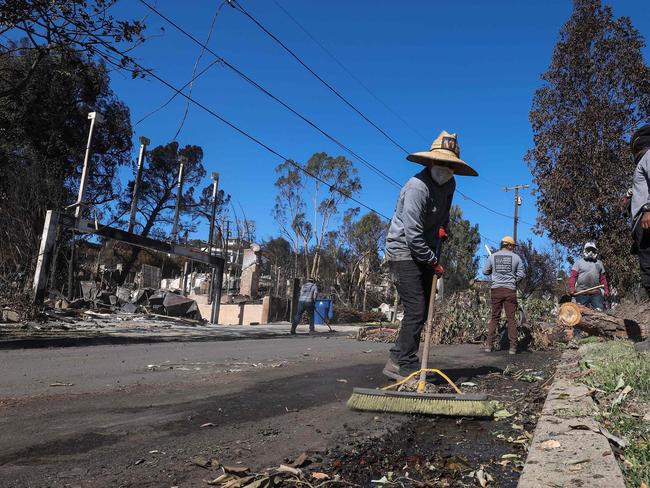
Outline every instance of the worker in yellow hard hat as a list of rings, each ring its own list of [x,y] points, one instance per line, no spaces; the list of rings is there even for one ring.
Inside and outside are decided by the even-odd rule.
[[[516,291],[517,284],[524,276],[524,270],[522,260],[514,251],[516,243],[511,236],[506,236],[501,239],[500,250],[489,256],[483,269],[484,275],[491,275],[491,319],[488,326],[488,332],[485,352],[491,352],[495,338],[498,324],[501,317],[501,311],[505,308],[508,326],[509,354],[517,354],[517,325],[515,316],[518,305]]]

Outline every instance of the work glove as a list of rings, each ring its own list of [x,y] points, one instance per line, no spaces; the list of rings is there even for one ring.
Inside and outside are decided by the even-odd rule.
[[[444,227],[440,227],[438,231],[438,237],[442,240],[444,240],[448,238],[448,235],[446,230]]]
[[[432,264],[433,269],[435,274],[439,277],[443,275],[444,271],[444,268],[436,261],[435,260]]]

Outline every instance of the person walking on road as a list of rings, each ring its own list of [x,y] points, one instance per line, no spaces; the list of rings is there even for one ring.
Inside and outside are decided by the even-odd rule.
[[[456,184],[454,175],[478,176],[477,172],[460,158],[460,152],[456,135],[443,131],[433,143],[430,150],[407,155],[408,160],[426,167],[407,181],[401,189],[386,239],[386,255],[394,282],[404,307],[404,316],[397,339],[391,349],[389,358],[382,373],[392,379],[400,380],[419,369],[418,352],[421,334],[426,317],[434,272],[440,276],[444,271],[434,250],[438,248],[438,242],[446,237],[446,230],[449,220],[449,213]]]
[[[501,239],[500,250],[490,255],[485,264],[483,271],[484,275],[491,275],[492,282],[491,287],[491,318],[488,327],[487,341],[485,345],[485,352],[492,352],[498,325],[501,319],[501,311],[505,309],[508,327],[509,354],[517,354],[517,325],[515,316],[518,304],[516,290],[517,284],[524,278],[525,274],[521,258],[514,253],[515,243],[514,239],[508,235]]]
[[[604,294],[598,289],[578,295],[575,298],[578,303],[600,311],[604,310],[604,297],[609,297],[609,288],[605,273],[604,265],[598,258],[598,250],[595,242],[587,242],[583,248],[583,258],[577,260],[571,269],[569,280],[569,290],[571,295],[602,285]]]
[[[303,314],[306,310],[309,320],[309,333],[315,333],[314,318],[314,308],[316,297],[318,293],[318,288],[316,283],[312,278],[308,278],[305,283],[301,286],[300,291],[297,309],[292,321],[291,334],[296,334],[296,329],[301,320]]]

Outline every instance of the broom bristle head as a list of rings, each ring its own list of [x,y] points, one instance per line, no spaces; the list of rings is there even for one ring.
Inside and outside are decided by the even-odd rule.
[[[353,392],[347,404],[350,409],[366,411],[393,413],[412,413],[430,415],[479,417],[491,417],[496,410],[496,402],[488,400],[462,399],[463,395],[458,395],[454,398],[450,394],[442,398],[434,395],[419,394],[394,396],[384,394],[380,389],[377,394],[369,392]]]

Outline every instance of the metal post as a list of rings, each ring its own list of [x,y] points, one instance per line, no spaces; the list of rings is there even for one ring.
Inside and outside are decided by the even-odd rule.
[[[94,136],[95,125],[103,122],[103,118],[101,114],[97,112],[90,112],[88,117],[91,121],[85,154],[83,167],[79,191],[77,202],[76,201],[75,218],[78,220],[81,216],[83,208],[83,204],[86,190],[90,172],[90,161],[93,135]]]
[[[55,246],[57,230],[59,218],[59,213],[51,210],[48,210],[46,215],[36,267],[35,276],[33,285],[34,297],[34,304],[39,305],[43,302],[47,289],[48,275],[49,265],[52,257],[52,253]]]
[[[189,261],[185,261],[183,271],[181,282],[181,286],[182,290],[181,295],[183,296],[187,296],[187,284],[189,272]]]
[[[224,265],[224,261],[221,261],[213,270],[214,281],[213,282],[213,292],[211,297],[212,301],[211,316],[210,322],[215,325],[219,323],[218,322],[220,307],[222,288],[223,283]]]
[[[294,278],[292,285],[292,293],[291,310],[290,314],[291,314],[290,320],[293,321],[294,317],[297,312],[298,308],[298,304],[300,293],[300,278]]]
[[[132,234],[136,216],[137,207],[139,186],[140,186],[144,161],[144,157],[146,152],[146,147],[150,144],[150,140],[144,136],[140,136],[139,140],[141,144],[137,167],[136,177],[134,182],[130,217],[128,227],[128,232]]]
[[[179,170],[178,181],[177,194],[174,218],[172,232],[172,241],[176,242],[178,235],[178,227],[180,208],[180,204],[182,197],[182,192],[184,173],[184,165],[186,158],[183,156],[179,156]]]

